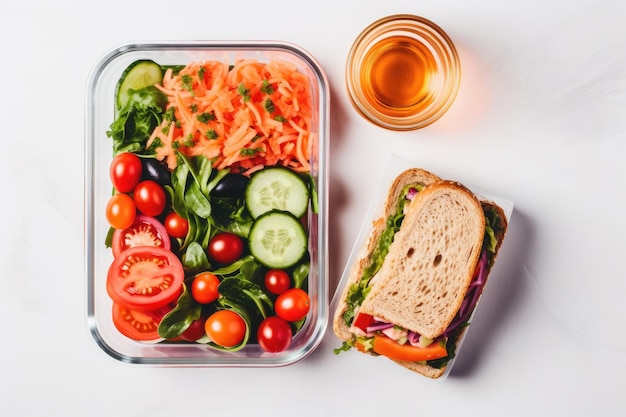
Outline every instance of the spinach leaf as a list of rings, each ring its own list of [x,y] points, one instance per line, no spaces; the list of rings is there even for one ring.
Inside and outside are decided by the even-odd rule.
[[[309,275],[310,267],[310,262],[305,262],[300,264],[295,267],[292,274],[293,282],[293,286],[297,288],[302,288],[307,281]]]
[[[161,321],[158,328],[159,336],[168,339],[177,337],[185,331],[190,326],[192,322],[200,318],[202,310],[202,306],[195,301],[188,290],[186,285],[183,284],[183,291],[177,302],[176,307],[166,314]]]
[[[254,220],[247,211],[245,206],[245,202],[243,198],[224,197],[211,197],[212,209],[212,213],[211,217],[214,224],[222,230],[231,232],[236,234],[243,238],[247,238],[251,227]]]
[[[214,274],[224,276],[236,274],[239,274],[241,267],[248,263],[254,262],[254,258],[250,255],[247,255],[238,260],[233,263],[220,268],[213,271]]]
[[[190,182],[184,192],[184,202],[185,206],[188,210],[193,212],[200,217],[205,219],[209,217],[211,213],[211,205],[208,199],[202,192],[196,182]]]
[[[182,216],[186,218],[187,209],[185,202],[185,192],[189,170],[188,166],[183,164],[179,164],[172,173],[171,179],[173,188],[171,193],[172,195],[172,204],[175,211]]]
[[[208,196],[209,192],[208,185],[212,175],[213,170],[211,162],[207,157],[200,155],[189,157],[181,153],[178,153],[179,160],[188,167],[188,169],[192,176],[194,181],[202,194]]]
[[[311,204],[312,212],[314,213],[318,213],[319,211],[317,188],[314,177],[309,173],[307,173],[306,178],[310,195]]]
[[[160,125],[163,119],[164,112],[167,101],[167,97],[159,90],[153,86],[149,86],[138,90],[129,90],[128,100],[125,106],[119,110],[117,117],[110,126],[110,130],[106,132],[107,136],[113,139],[113,150],[115,154],[125,151],[134,152],[140,152],[144,150],[148,139],[156,127]]]
[[[188,272],[194,272],[198,271],[209,270],[211,266],[205,251],[201,245],[196,242],[192,242],[187,248],[186,252],[183,256],[183,265]]]
[[[267,293],[263,290],[261,286],[255,283],[239,277],[226,277],[221,282],[218,288],[220,295],[219,303],[224,303],[237,305],[254,314],[255,318],[260,321],[268,316],[273,311],[273,303]]]

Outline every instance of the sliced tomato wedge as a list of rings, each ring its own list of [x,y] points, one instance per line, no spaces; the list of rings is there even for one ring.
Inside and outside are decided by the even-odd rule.
[[[112,251],[115,258],[123,251],[129,248],[139,246],[146,246],[159,247],[170,250],[171,246],[170,238],[163,224],[153,217],[142,215],[137,215],[132,225],[124,229],[116,229],[113,235],[112,244]]]
[[[374,318],[371,315],[363,313],[358,313],[353,323],[354,326],[357,327],[365,332],[367,332],[367,327],[368,327],[374,322]]]
[[[161,319],[173,308],[169,305],[153,311],[138,311],[130,309],[117,303],[113,303],[112,310],[112,316],[114,325],[120,333],[127,337],[137,341],[155,341],[161,338],[158,333],[158,327]]]
[[[385,336],[379,335],[375,335],[373,345],[373,351],[379,354],[394,360],[416,362],[438,359],[447,356],[447,351],[444,345],[436,341],[425,347],[414,346],[407,343],[402,345],[391,339]]]
[[[180,295],[184,278],[184,270],[181,262],[174,253],[164,248],[139,246],[124,250],[115,258],[108,271],[107,280],[107,291],[112,300],[116,303],[136,311],[147,311],[159,309],[176,300]]]

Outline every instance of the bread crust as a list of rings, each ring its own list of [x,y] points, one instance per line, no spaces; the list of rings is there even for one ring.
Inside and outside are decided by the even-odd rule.
[[[354,337],[343,320],[343,316],[347,308],[346,297],[351,285],[360,281],[363,270],[368,264],[368,257],[375,246],[385,227],[385,221],[387,217],[395,212],[400,194],[405,186],[412,183],[419,183],[425,187],[409,205],[407,213],[419,208],[420,202],[431,193],[442,187],[450,187],[472,196],[481,211],[491,209],[495,210],[498,215],[500,226],[496,231],[497,246],[487,276],[492,268],[507,230],[508,225],[505,213],[498,205],[491,201],[482,201],[460,183],[444,180],[429,172],[418,168],[414,168],[405,171],[397,176],[389,189],[384,205],[383,213],[372,223],[369,236],[363,244],[356,259],[351,268],[346,285],[344,287],[335,312],[333,322],[333,331],[341,340],[348,341]],[[439,368],[433,368],[427,364],[414,362],[394,361],[398,364],[412,371],[433,379],[440,378],[445,372],[446,366]],[[452,317],[447,317],[444,321],[448,323],[438,334],[442,333],[453,318],[461,303],[464,298],[460,297],[454,308]],[[478,250],[472,251],[472,256],[476,258],[470,262],[475,266],[479,258],[482,247],[482,238]],[[462,296],[464,296],[473,276],[474,268],[464,280],[465,289]],[[484,216],[482,216],[482,232],[484,236]],[[374,287],[367,298],[375,291]],[[460,334],[455,342],[461,339]]]
[[[333,321],[333,331],[340,339],[346,341],[350,340],[353,336],[348,327],[343,320],[343,316],[347,308],[346,298],[351,285],[357,283],[361,280],[363,270],[368,265],[370,252],[372,252],[385,228],[387,217],[395,213],[399,198],[405,186],[412,184],[419,184],[423,186],[427,186],[436,182],[441,181],[441,178],[425,170],[417,168],[410,168],[399,174],[394,180],[389,188],[383,205],[382,212],[372,223],[368,237],[364,242],[351,268],[348,278],[338,302]]]

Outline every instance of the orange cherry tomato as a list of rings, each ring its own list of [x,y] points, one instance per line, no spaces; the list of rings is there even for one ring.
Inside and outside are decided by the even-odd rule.
[[[106,217],[109,224],[116,229],[126,229],[132,225],[136,216],[136,207],[134,201],[129,195],[120,193],[115,193],[109,200],[106,207]]]
[[[205,323],[205,332],[212,342],[220,346],[227,348],[231,348],[240,344],[244,339],[247,328],[245,320],[238,314],[230,310],[219,310],[208,317]]]

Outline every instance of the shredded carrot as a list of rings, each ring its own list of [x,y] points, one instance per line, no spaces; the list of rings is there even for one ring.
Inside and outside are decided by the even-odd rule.
[[[250,59],[236,61],[231,67],[219,61],[192,62],[175,74],[169,69],[165,72],[162,84],[156,86],[167,96],[168,108],[173,110],[176,123],[165,122],[152,133],[148,146],[157,140],[157,159],[166,160],[170,170],[177,166],[176,151],[188,155],[203,155],[212,160],[214,167],[224,168],[229,167],[248,174],[268,165],[279,165],[288,166],[298,171],[309,171],[312,118],[309,80],[293,64],[279,61],[262,62]]]

